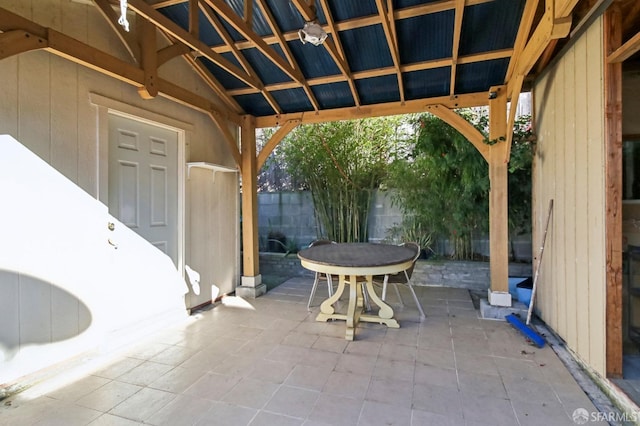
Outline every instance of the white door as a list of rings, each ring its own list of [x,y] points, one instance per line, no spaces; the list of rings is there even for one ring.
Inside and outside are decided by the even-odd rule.
[[[178,268],[178,132],[172,130],[109,113],[109,212],[152,244],[169,256]]]

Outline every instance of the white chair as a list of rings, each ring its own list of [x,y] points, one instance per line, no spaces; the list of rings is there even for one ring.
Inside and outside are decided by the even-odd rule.
[[[393,284],[398,298],[401,304],[405,305],[398,289],[398,284],[406,285],[409,289],[413,297],[419,311],[422,319],[426,317],[422,306],[417,296],[411,283],[411,278],[415,265],[415,263],[420,255],[421,250],[419,244],[412,242],[404,243],[403,245],[416,251],[411,266],[407,269],[398,273],[385,275],[382,284],[383,287],[382,292],[382,300],[385,301],[388,284]]]
[[[314,297],[320,280],[325,280],[327,283],[329,297],[333,296],[333,282],[331,274],[316,272],[310,296],[308,302],[307,308],[310,310],[311,304]],[[320,239],[322,240],[316,240],[310,243],[308,247],[313,247],[318,245],[331,244],[335,244],[335,242],[328,240]]]

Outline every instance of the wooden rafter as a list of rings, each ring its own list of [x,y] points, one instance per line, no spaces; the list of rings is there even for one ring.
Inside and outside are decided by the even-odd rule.
[[[263,85],[260,81],[248,74],[227,60],[204,43],[194,37],[188,32],[160,13],[148,5],[142,0],[128,0],[128,4],[130,8],[176,39],[185,44],[247,84],[257,89],[261,90]]]
[[[198,14],[199,6],[199,0],[189,0],[189,33],[196,38],[199,38],[199,12]]]
[[[455,93],[455,88],[457,67],[458,59],[460,36],[462,28],[462,24],[465,5],[465,0],[457,0],[455,7],[454,27],[453,36],[453,42],[451,62],[450,87],[450,94],[452,97]]]
[[[232,38],[228,32],[209,5],[201,3],[200,8],[207,19],[216,30],[226,44],[230,46],[234,56],[249,75],[257,79],[258,79],[256,72],[245,58],[235,46]],[[282,111],[280,107],[269,91],[265,90],[263,86],[261,93],[276,113],[281,113]]]
[[[94,0],[95,6],[115,33],[120,40],[132,59],[136,62],[138,61],[137,48],[138,45],[132,34],[124,30],[122,26],[117,22],[119,18],[108,0]]]
[[[237,114],[241,114],[244,112],[241,106],[236,102],[234,98],[227,93],[224,88],[211,73],[201,61],[189,54],[182,55],[186,61],[201,77],[212,89],[225,105]]]
[[[640,51],[640,32],[626,42],[607,57],[607,61],[610,63],[618,63],[624,61],[639,51]]]
[[[256,48],[285,73],[295,81],[302,85],[304,78],[300,71],[295,69],[288,63],[268,44],[263,40],[261,36],[257,34],[234,12],[232,8],[222,1],[203,0],[225,19],[231,25],[241,34],[251,42],[254,48]]]
[[[325,31],[332,36],[325,40],[324,46],[337,65],[348,84],[350,88],[351,94],[354,101],[354,105],[359,106],[360,104],[360,99],[351,70],[347,61],[346,56],[337,32],[335,28],[336,25],[329,7],[326,0],[321,0],[321,5],[327,21],[327,27]]]
[[[525,47],[534,21],[536,10],[538,6],[539,0],[527,0],[524,9],[520,24],[514,45],[513,53],[507,70],[505,82],[510,80],[515,70],[516,61]]]
[[[395,24],[395,20],[393,18],[393,5],[391,1],[380,0],[376,0],[376,2],[383,29],[394,65],[394,67],[398,84],[400,99],[403,103],[405,99],[404,92],[404,87],[402,75],[399,50]]]
[[[276,24],[273,15],[264,0],[257,0],[257,3],[266,19],[281,48],[290,64],[296,71],[301,73],[300,68],[291,51],[279,28]],[[303,84],[303,88],[312,106],[316,111],[320,109],[318,102],[308,83],[304,80]]]

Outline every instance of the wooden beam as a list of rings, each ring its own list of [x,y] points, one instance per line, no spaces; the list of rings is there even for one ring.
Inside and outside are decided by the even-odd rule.
[[[189,54],[192,50],[187,46],[181,43],[175,43],[160,49],[157,53],[157,59],[158,67],[165,63],[174,58],[182,55]]]
[[[508,165],[504,160],[506,153],[506,122],[507,90],[506,86],[492,87],[490,92],[496,92],[497,96],[489,101],[489,140],[498,141],[489,147],[489,171],[490,183],[489,206],[490,250],[491,292],[508,292],[509,237],[508,232]]]
[[[606,58],[609,63],[620,63],[624,61],[632,56],[640,50],[640,32],[638,32],[629,40],[617,49]]]
[[[136,14],[141,53],[141,64],[144,71],[144,83],[137,91],[143,99],[150,99],[158,96],[158,90],[156,82],[159,78],[157,70],[158,66],[157,61],[157,51],[156,28],[151,23]]]
[[[487,92],[472,94],[456,95],[452,98],[448,96],[439,97],[422,100],[416,100],[401,102],[393,102],[382,104],[332,109],[315,112],[315,111],[260,117],[255,118],[257,128],[275,127],[290,120],[300,120],[301,124],[317,123],[394,115],[424,112],[429,106],[441,104],[449,109],[483,106],[487,106]]]
[[[485,138],[484,135],[469,122],[451,109],[441,104],[427,106],[426,111],[438,117],[450,125],[463,135],[468,140],[469,140],[487,162],[489,162],[489,145],[484,143]]]
[[[234,160],[240,171],[242,171],[243,164],[240,152],[237,145],[237,140],[231,133],[228,127],[228,122],[225,118],[218,114],[212,113],[210,112],[208,115],[216,125],[220,131],[227,146],[234,159]]]
[[[255,78],[250,76],[245,72],[227,60],[204,43],[194,37],[188,32],[163,15],[158,12],[142,0],[128,0],[128,4],[130,8],[176,39],[188,46],[245,83],[262,91],[263,84]]]
[[[256,169],[256,148],[255,123],[253,117],[244,115],[241,129],[242,181],[242,204],[243,272],[243,277],[254,277],[259,275],[258,228],[257,176]]]
[[[144,86],[144,71],[136,66],[130,64],[52,29],[44,27],[17,15],[3,8],[0,8],[0,30],[4,33],[22,28],[26,32],[42,40],[38,45],[43,44],[42,48],[56,55],[136,87]],[[206,113],[212,113],[237,123],[241,120],[238,115],[221,110],[212,102],[207,99],[188,91],[162,79],[158,79],[157,83],[160,95],[196,110]]]
[[[507,164],[510,160],[510,154],[512,145],[515,121],[519,98],[522,88],[524,80],[524,75],[519,74],[509,83],[513,83],[513,86],[508,90],[510,101],[509,115],[506,127],[506,151],[504,161]]]
[[[605,218],[606,274],[606,372],[608,378],[622,378],[623,355],[622,320],[623,307],[622,230],[622,68],[622,63],[618,62],[611,63],[605,62],[603,75],[605,95],[604,115],[605,123],[604,141],[605,149]],[[622,15],[619,3],[614,2],[605,12],[603,33],[605,57],[619,48],[622,43]]]
[[[401,103],[405,100],[403,79],[401,70],[400,69],[400,56],[399,52],[395,25],[395,21],[393,19],[393,6],[392,2],[385,3],[385,0],[376,0],[377,6],[388,47],[394,66],[396,77],[398,84],[400,99]]]
[[[244,112],[242,108],[235,100],[232,96],[230,96],[222,85],[201,62],[190,54],[182,55],[184,59],[205,82],[216,94],[225,105],[227,107],[236,114],[243,114]]]
[[[450,85],[450,94],[452,97],[455,93],[455,87],[457,67],[459,47],[463,16],[465,7],[465,0],[457,0],[454,15],[454,25],[451,62]]]
[[[189,0],[189,25],[188,23],[189,32],[194,38],[199,39],[199,0]]]
[[[44,39],[34,34],[21,30],[9,30],[11,31],[4,32],[0,34],[0,60],[9,57],[25,52],[33,50],[42,49],[47,46],[47,41]]]
[[[123,27],[118,22],[119,17],[108,0],[94,0],[95,6],[108,24],[112,29],[120,40],[127,51],[135,62],[138,62],[137,49],[137,43],[130,32],[125,31]]]
[[[280,127],[272,136],[269,140],[264,146],[258,155],[256,167],[256,172],[258,172],[262,167],[271,153],[275,148],[282,140],[287,135],[296,127],[300,124],[300,120],[292,120],[284,123]]]
[[[531,30],[534,21],[536,10],[538,6],[539,0],[527,0],[519,26],[514,45],[513,53],[509,62],[505,80],[505,85],[510,80],[515,70],[515,65],[525,46]]]
[[[257,0],[263,15],[266,19],[273,33],[276,37],[281,48],[290,64],[296,71],[301,73],[300,68],[291,51],[288,44],[282,34],[269,7],[265,4],[265,0]],[[303,81],[303,88],[312,106],[316,111],[320,109],[320,106],[306,79]]]

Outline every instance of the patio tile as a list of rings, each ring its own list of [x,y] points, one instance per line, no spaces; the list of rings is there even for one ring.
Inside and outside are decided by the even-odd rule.
[[[221,399],[224,401],[236,405],[259,409],[265,406],[265,405],[271,398],[278,388],[278,385],[271,383],[253,379],[243,378]]]
[[[458,374],[460,391],[464,395],[470,393],[481,395],[490,395],[496,398],[507,398],[507,393],[501,377],[468,372],[464,371],[459,371]]]
[[[365,400],[358,423],[358,426],[373,426],[386,425],[391,426],[395,425],[402,426],[411,424],[411,419],[412,413],[410,408],[402,408],[396,405],[390,405],[382,403],[376,403]]]
[[[104,412],[108,411],[129,397],[142,389],[142,387],[122,382],[112,381],[99,388],[76,401],[77,404],[85,407]]]
[[[109,413],[136,421],[145,421],[163,407],[170,403],[176,396],[176,394],[148,388],[143,388],[138,392],[125,400],[113,408]]]
[[[367,401],[378,402],[404,408],[411,409],[412,405],[412,396],[413,392],[412,385],[412,381],[392,379],[393,378],[373,378],[371,382],[365,398]]]
[[[461,403],[461,397],[459,391],[453,388],[434,385],[419,384],[415,384],[413,389],[412,408],[415,409],[442,415],[451,416],[454,418],[463,418],[463,413]]]
[[[502,426],[512,426],[517,423],[513,407],[508,399],[495,397],[490,395],[483,395],[472,393],[462,393],[461,398],[462,406],[465,419],[470,419],[479,423],[486,423],[487,425]]]
[[[377,357],[357,354],[346,353],[341,355],[334,369],[336,371],[357,374],[365,374],[371,376],[374,370],[377,361]]]
[[[373,378],[385,378],[403,380],[409,381],[413,380],[415,369],[415,363],[402,361],[386,360],[383,358],[378,358],[373,374]]]
[[[412,411],[411,426],[458,426],[464,424],[464,419],[461,412],[456,415],[448,414],[439,414],[421,410],[414,409]]]
[[[251,426],[296,426],[301,425],[305,422],[303,419],[300,419],[263,411],[259,411],[255,417],[249,424]]]
[[[435,385],[454,389],[458,389],[458,375],[456,371],[452,369],[447,369],[421,364],[417,364],[415,368],[415,376],[414,381],[416,384]]]
[[[204,375],[205,373],[197,369],[193,369],[180,367],[176,367],[150,383],[148,386],[151,388],[174,393],[181,393],[190,387]]]
[[[436,349],[424,349],[420,348],[417,352],[416,362],[424,365],[428,365],[436,367],[455,369],[455,361],[454,354],[452,351]]]
[[[130,426],[134,424],[173,425],[302,425],[306,426],[395,424],[402,425],[519,425],[574,424],[570,417],[578,407],[596,413],[596,408],[551,348],[533,348],[506,322],[479,320],[470,305],[470,296],[465,289],[421,288],[417,290],[429,316],[420,322],[409,297],[397,311],[402,327],[394,330],[376,323],[360,323],[354,342],[344,339],[345,321],[316,322],[317,306],[310,313],[305,306],[311,279],[302,276],[282,285],[282,290],[250,301],[236,298],[193,314],[185,323],[177,324],[97,363],[99,369],[70,374],[62,386],[36,386],[4,401],[0,408],[0,424],[78,424]],[[255,310],[236,306],[239,302]]]
[[[172,401],[160,408],[144,422],[159,426],[187,426],[195,424],[198,421],[212,408],[214,402],[207,400],[188,396],[178,395]]]
[[[371,375],[362,375],[343,372],[333,371],[328,378],[323,389],[323,392],[345,397],[359,399],[363,399],[369,388],[371,382],[372,385]]]
[[[183,392],[184,394],[191,395],[212,400],[220,400],[235,384],[239,382],[240,377],[214,373],[206,373],[192,385]]]
[[[141,386],[146,386],[159,378],[174,368],[170,365],[147,361],[120,375],[117,379],[118,381]]]
[[[221,402],[216,402],[214,401],[211,408],[205,412],[201,418],[193,426],[247,426],[256,415],[258,411],[254,409],[246,407],[241,407]]]
[[[114,379],[136,367],[144,362],[144,360],[138,358],[124,357],[113,362],[105,366],[101,369],[93,373],[94,375],[105,378],[110,379]]]
[[[313,408],[321,392],[308,390],[287,386],[281,386],[276,392],[263,409],[273,413],[300,418],[306,418]]]
[[[357,424],[364,400],[346,398],[324,393],[321,393],[314,407],[308,417],[309,420],[335,426],[352,426]]]
[[[321,391],[324,387],[329,375],[333,370],[333,368],[324,366],[307,366],[297,365],[285,381],[287,385],[300,387],[305,389]]]
[[[140,425],[143,423],[116,416],[106,413],[99,417],[87,425],[92,426],[131,426]]]

